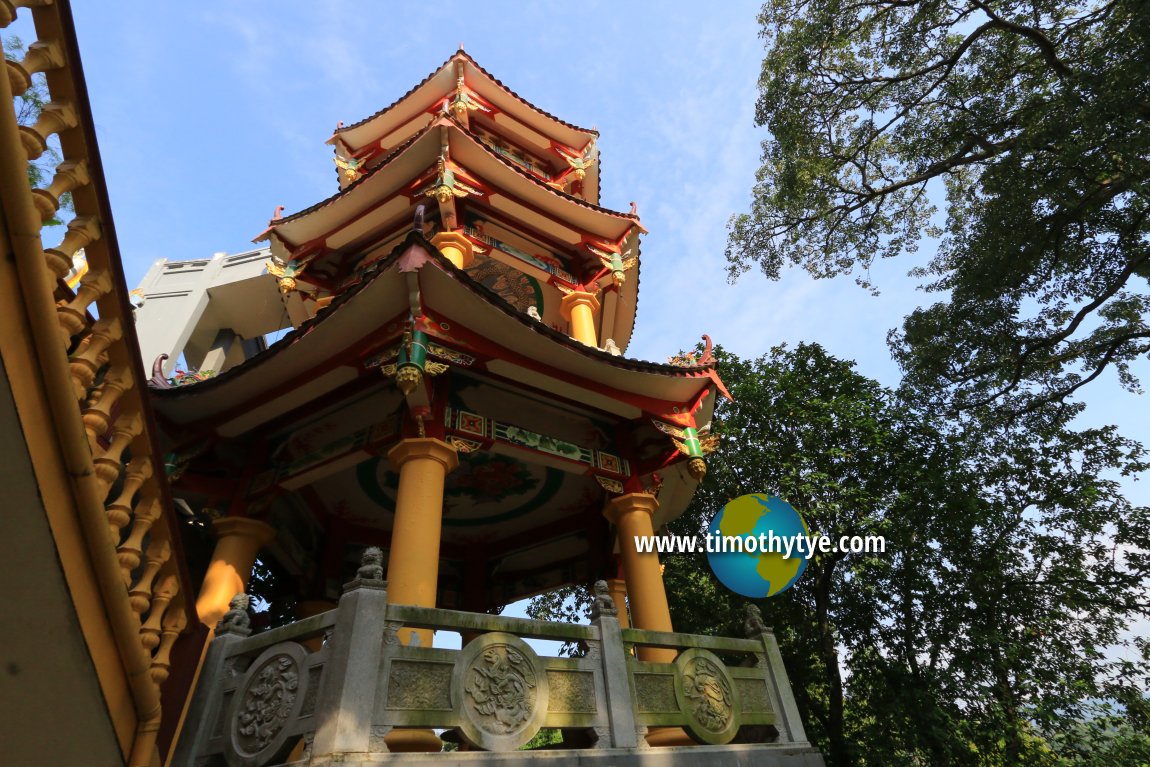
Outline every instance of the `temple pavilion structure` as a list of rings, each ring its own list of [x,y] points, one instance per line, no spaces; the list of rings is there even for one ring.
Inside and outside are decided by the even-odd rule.
[[[460,748],[433,758],[474,766],[533,762],[520,749],[544,728],[562,732],[561,752],[542,757],[551,767],[689,765],[819,767],[823,760],[808,742],[773,633],[748,605],[741,639],[674,632],[657,556],[633,545],[683,512],[706,471],[711,413],[724,390],[709,349],[659,364],[626,357],[636,317],[643,228],[637,215],[600,206],[598,135],[532,107],[460,50],[397,103],[331,136],[338,191],[304,211],[275,215],[249,253],[156,265],[138,291],[126,287],[69,0],[0,2],[0,31],[20,16],[31,17],[36,38],[0,79],[0,102],[7,103],[43,77],[50,98],[27,125],[13,109],[0,110],[0,435],[0,469],[9,506],[0,526],[15,555],[4,558],[7,686],[0,686],[0,703],[20,713],[0,724],[7,762],[176,767],[427,763],[427,757],[394,753]],[[592,587],[591,624],[537,621],[497,614],[506,604],[573,583]],[[52,141],[60,159],[43,188],[29,187],[28,163],[43,162]],[[259,630],[246,591],[269,598],[280,620]],[[524,639],[576,642],[579,657],[546,657]],[[75,212],[62,231],[49,227],[67,194]],[[436,646],[434,631],[460,634],[462,648]]]
[[[672,630],[657,555],[635,553],[632,536],[650,536],[684,510],[705,470],[706,427],[723,386],[710,356],[682,356],[665,365],[626,357],[639,303],[641,223],[637,215],[600,206],[597,132],[566,123],[523,100],[461,50],[396,103],[357,123],[339,127],[331,138],[339,187],[332,196],[296,213],[277,213],[257,239],[271,247],[267,267],[300,323],[280,342],[201,381],[173,387],[160,380],[152,398],[174,465],[173,493],[195,509],[212,509],[217,540],[197,606],[204,622],[215,624],[259,556],[288,578],[302,613],[331,604],[368,545],[384,550],[391,598],[399,603],[485,612],[557,587],[607,579],[621,600],[626,593],[635,627]],[[429,633],[412,631],[404,640],[431,645]]]

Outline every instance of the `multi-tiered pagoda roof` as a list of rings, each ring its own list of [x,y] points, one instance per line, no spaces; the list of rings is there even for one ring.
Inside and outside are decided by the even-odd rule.
[[[446,477],[438,604],[481,610],[562,585],[586,582],[613,570],[614,541],[601,510],[613,495],[638,491],[658,495],[656,527],[683,512],[703,471],[706,428],[721,384],[708,354],[661,364],[624,357],[636,317],[641,226],[638,215],[599,206],[597,133],[561,121],[525,101],[459,51],[397,103],[331,136],[340,188],[331,197],[301,211],[275,217],[258,239],[271,245],[270,268],[285,295],[302,297],[311,317],[267,350],[207,381],[156,392],[156,407],[172,444],[179,493],[202,506],[264,518],[280,531],[272,549],[283,567],[317,598],[329,596],[364,545],[389,547],[398,475],[383,456],[402,438],[435,436],[458,450],[460,467]]]

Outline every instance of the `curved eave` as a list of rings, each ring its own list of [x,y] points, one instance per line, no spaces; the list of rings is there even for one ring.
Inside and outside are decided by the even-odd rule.
[[[615,308],[613,328],[604,327],[602,333],[604,340],[611,337],[624,353],[628,348],[632,337],[636,319],[639,293],[640,272],[642,267],[641,248],[637,232],[634,236],[634,247],[638,260],[634,268],[626,274],[626,282],[614,292],[619,305]]]
[[[453,120],[449,120],[453,134],[464,140],[451,144],[452,159],[492,183],[546,211],[561,221],[568,222],[596,236],[617,240],[640,223],[637,216],[610,209],[584,200],[549,185],[526,170],[496,153],[474,135]]]
[[[569,123],[541,109],[517,94],[480,66],[461,49],[397,101],[374,114],[355,123],[338,129],[333,135],[355,151],[387,139],[454,90],[456,82],[455,63],[460,60],[464,66],[464,79],[468,86],[500,111],[541,135],[573,148],[581,149],[599,133]]]
[[[251,403],[261,403],[236,418],[253,423],[261,418],[260,408],[280,409],[301,405],[355,378],[361,372],[354,361],[326,364],[344,358],[344,352],[378,338],[379,329],[408,307],[409,284],[396,265],[413,246],[429,255],[419,272],[420,290],[426,310],[450,319],[460,328],[472,328],[491,344],[514,351],[517,360],[501,363],[503,373],[527,369],[532,378],[554,382],[554,390],[579,391],[587,404],[627,417],[640,417],[641,411],[595,389],[614,390],[656,400],[683,403],[692,402],[712,388],[716,379],[712,364],[686,368],[614,356],[582,344],[534,320],[455,267],[422,236],[413,232],[362,282],[342,294],[329,307],[260,354],[214,378],[202,382],[153,392],[156,409],[172,422],[181,423],[207,421]],[[303,377],[319,366],[327,370],[304,387],[267,396],[286,382]]]
[[[379,164],[371,168],[359,179],[330,197],[303,210],[270,222],[262,237],[275,233],[283,240],[293,245],[311,242],[328,233],[333,233],[346,222],[364,213],[379,201],[398,192],[435,162],[441,146],[437,136],[430,136],[439,127],[447,127],[458,140],[451,143],[452,159],[494,185],[527,202],[559,221],[599,237],[617,240],[639,223],[637,217],[589,203],[548,185],[494,152],[452,119],[444,117],[436,120],[395,150]]]

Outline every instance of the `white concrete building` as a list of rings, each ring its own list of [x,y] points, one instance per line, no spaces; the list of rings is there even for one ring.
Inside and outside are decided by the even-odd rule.
[[[221,372],[265,349],[269,335],[300,324],[309,316],[299,293],[284,295],[279,291],[276,278],[267,272],[266,266],[271,254],[266,247],[237,254],[216,253],[212,258],[186,261],[157,260],[133,293],[136,303],[136,326],[143,362],[148,371],[160,355],[168,354],[162,371],[168,376],[179,366],[189,370]]]

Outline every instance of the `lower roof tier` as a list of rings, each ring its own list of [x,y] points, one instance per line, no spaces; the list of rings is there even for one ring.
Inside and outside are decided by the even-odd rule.
[[[656,493],[660,503],[657,527],[684,512],[697,484],[681,439],[686,428],[705,428],[721,385],[710,362],[682,367],[621,358],[584,345],[523,314],[498,293],[454,266],[418,233],[412,233],[364,279],[270,349],[210,380],[153,393],[153,403],[179,475],[173,491],[194,509],[228,509],[266,518],[284,533],[272,551],[286,570],[311,583],[317,599],[341,582],[342,570],[365,545],[389,546],[398,477],[385,456],[399,440],[419,433],[445,440],[459,451],[461,466],[447,476],[443,515],[443,605],[481,610],[606,572],[614,546],[601,510],[612,495],[636,490]],[[396,384],[397,363],[413,337],[427,352],[422,381],[405,393]],[[478,576],[484,587],[465,594],[465,583]]]

